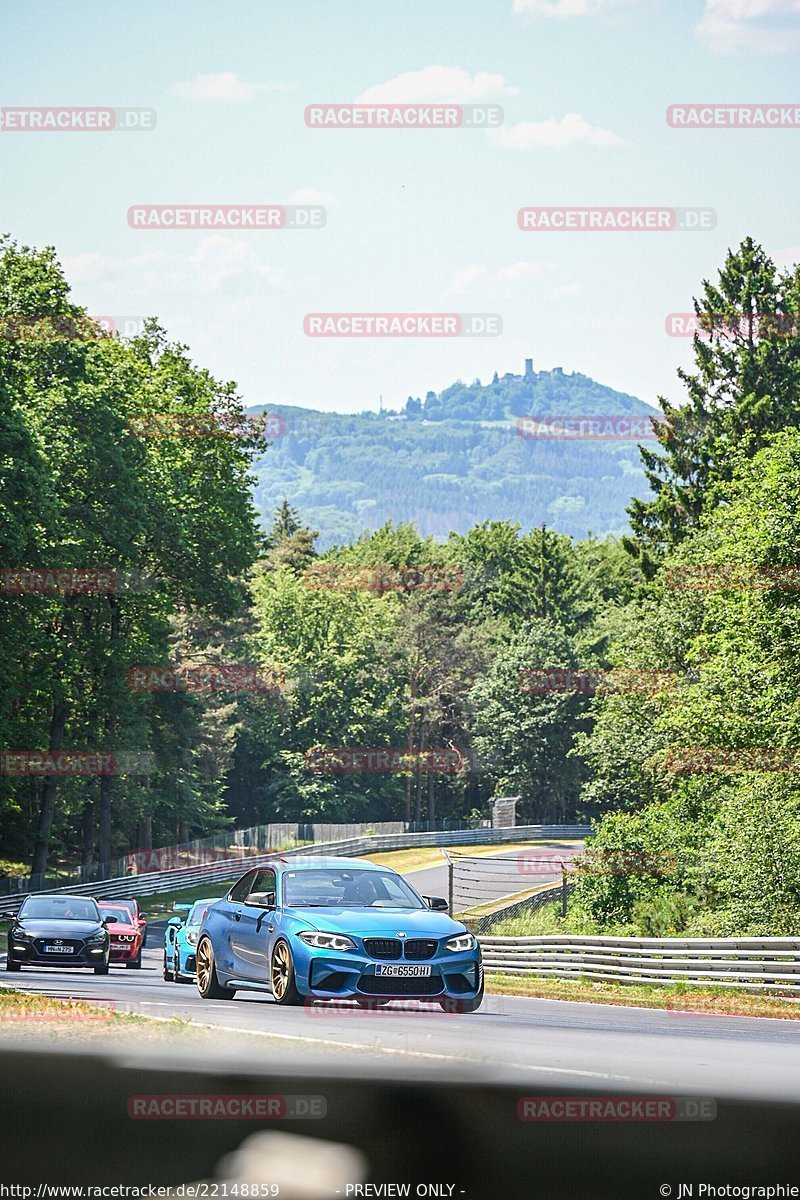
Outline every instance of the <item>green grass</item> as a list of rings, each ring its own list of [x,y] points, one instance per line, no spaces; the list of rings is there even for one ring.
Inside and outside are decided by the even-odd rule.
[[[572,980],[553,980],[530,977],[513,976],[486,972],[486,990],[491,993],[599,1004],[632,1006],[671,1011],[678,1013],[690,1012],[704,1014],[732,1015],[800,1020],[800,1001],[785,998],[776,993],[754,995],[744,990],[711,986],[699,987],[678,983],[670,986],[624,985],[582,979]]]
[[[140,908],[147,913],[149,920],[156,920],[173,915],[173,903],[190,903],[213,896],[222,898],[241,875],[241,872],[229,880],[205,883],[191,888],[160,894],[138,897]],[[107,903],[114,903],[110,899]]]
[[[177,1035],[196,1032],[189,1022],[178,1019],[154,1020],[140,1015],[115,1011],[113,1004],[94,1004],[82,1001],[56,999],[37,993],[31,993],[0,987],[0,1036],[40,1040],[44,1038],[57,1039],[66,1038],[83,1040],[120,1034],[140,1040],[173,1041]]]

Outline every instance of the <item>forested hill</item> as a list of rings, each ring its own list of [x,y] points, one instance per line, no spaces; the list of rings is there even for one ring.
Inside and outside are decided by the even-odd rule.
[[[340,414],[280,406],[270,408],[283,422],[273,444],[256,464],[256,502],[266,526],[284,496],[320,534],[319,548],[350,540],[387,522],[413,521],[422,533],[444,538],[452,529],[464,533],[479,521],[510,518],[526,528],[542,524],[574,536],[620,534],[627,526],[625,510],[635,492],[642,495],[645,485],[635,441],[542,441],[519,437],[517,419],[526,416],[563,416],[656,415],[652,409],[633,396],[615,391],[581,374],[527,370],[522,375],[506,374],[488,384],[456,382],[438,395],[430,391],[424,399],[410,396],[402,412]]]

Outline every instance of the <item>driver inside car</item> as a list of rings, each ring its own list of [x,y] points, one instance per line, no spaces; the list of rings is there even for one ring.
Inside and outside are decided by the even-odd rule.
[[[378,898],[378,891],[373,881],[368,875],[364,874],[361,878],[351,881],[344,894],[344,903],[367,907],[372,906]]]

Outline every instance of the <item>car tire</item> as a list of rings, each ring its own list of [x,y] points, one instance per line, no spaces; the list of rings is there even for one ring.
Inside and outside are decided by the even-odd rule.
[[[163,965],[163,980],[170,982],[174,980],[174,976],[172,970],[169,969],[167,964],[168,963],[166,949],[164,950]]]
[[[296,985],[293,960],[290,947],[286,941],[282,939],[274,946],[270,968],[270,981],[273,997],[276,1003],[283,1006],[297,1006],[304,1004],[304,998],[298,990]]]
[[[21,971],[21,964],[12,960],[10,957],[7,957],[6,964],[6,971],[15,973]]]
[[[104,963],[106,964],[101,964],[94,967],[94,975],[109,975],[109,963]]]
[[[236,989],[220,984],[216,970],[213,947],[209,938],[205,937],[200,941],[197,951],[197,985],[200,995],[205,999],[233,999]]]
[[[129,969],[141,969],[142,965],[142,952],[141,947],[137,957],[137,958],[126,963],[126,967]]]

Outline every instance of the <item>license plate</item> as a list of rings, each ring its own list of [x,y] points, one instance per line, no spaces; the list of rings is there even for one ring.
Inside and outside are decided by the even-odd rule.
[[[376,974],[380,976],[421,977],[430,977],[432,969],[430,965],[411,965],[381,964],[376,967]]]
[[[70,946],[55,946],[49,945],[44,947],[45,953],[58,954],[71,954],[74,952],[74,948]]]

